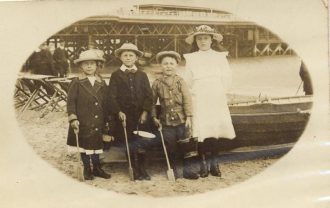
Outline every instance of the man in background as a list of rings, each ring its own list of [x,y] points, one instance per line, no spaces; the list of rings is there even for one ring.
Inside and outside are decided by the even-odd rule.
[[[55,49],[53,56],[53,58],[55,62],[55,68],[59,77],[66,77],[68,72],[69,64],[68,55],[66,50],[65,49],[65,43],[62,39],[59,44],[59,47]]]
[[[29,70],[30,68],[32,74],[45,75],[57,76],[57,74],[56,70],[54,66],[54,61],[50,51],[46,42],[45,42],[41,44],[37,50],[33,52],[29,59]],[[41,82],[37,85],[42,85],[45,89],[48,95],[51,96],[55,93],[55,90],[42,82]],[[33,92],[35,88],[30,88],[31,92]]]
[[[313,90],[311,78],[306,66],[305,65],[302,61],[301,64],[299,74],[303,83],[303,89],[305,93],[305,95],[311,95],[313,94]]]
[[[50,75],[57,76],[57,73],[54,66],[54,61],[52,56],[49,50],[48,51],[48,46],[46,42],[43,42],[39,47],[30,57],[30,64],[31,72],[34,74],[46,75]]]

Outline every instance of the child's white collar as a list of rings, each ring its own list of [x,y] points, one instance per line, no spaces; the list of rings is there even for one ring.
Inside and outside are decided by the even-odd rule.
[[[126,66],[123,64],[122,64],[120,68],[120,71],[121,69],[124,73],[126,69],[130,70],[135,69],[133,70],[137,70],[137,69],[136,65],[134,65],[130,68]]]
[[[94,76],[87,76],[87,77],[90,82],[92,86],[94,86],[96,79],[96,77]]]

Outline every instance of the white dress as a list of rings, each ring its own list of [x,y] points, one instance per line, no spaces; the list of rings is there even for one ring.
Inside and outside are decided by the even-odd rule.
[[[184,54],[186,61],[186,76],[185,76],[187,83],[191,88],[193,107],[193,136],[198,137],[198,141],[202,142],[206,138],[212,137],[217,138],[223,138],[232,139],[236,137],[227,103],[226,93],[230,86],[231,82],[231,73],[227,59],[228,52],[217,52],[211,49],[207,51],[199,51],[188,54]]]

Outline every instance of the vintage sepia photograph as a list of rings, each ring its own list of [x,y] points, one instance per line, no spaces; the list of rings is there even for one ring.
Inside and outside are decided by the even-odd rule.
[[[10,107],[3,107],[9,116],[2,112],[4,137],[4,155],[10,155],[3,165],[8,168],[8,182],[3,181],[3,190],[11,190],[17,194],[28,193],[20,200],[6,191],[9,208],[31,200],[27,207],[37,204],[31,199],[36,196],[41,200],[40,205],[49,204],[55,207],[71,197],[66,206],[92,207],[108,201],[120,207],[131,205],[151,207],[183,206],[196,207],[202,206],[247,207],[286,207],[290,204],[307,206],[315,202],[323,206],[330,201],[327,195],[318,196],[316,201],[307,194],[317,189],[325,194],[327,189],[319,184],[326,185],[329,171],[324,158],[329,141],[324,137],[329,115],[325,116],[329,105],[325,100],[329,90],[329,84],[326,75],[325,34],[317,33],[317,21],[323,29],[323,15],[328,8],[327,2],[321,0],[317,3],[275,3],[270,0],[268,5],[258,0],[248,3],[236,0],[231,3],[224,1],[156,1],[105,1],[85,2],[65,1],[23,2],[14,8],[19,13],[26,9],[26,17],[31,26],[18,17],[19,27],[13,19],[10,26],[0,26],[1,34],[16,34],[18,39],[22,38],[33,42],[33,48],[28,42],[25,46],[12,42],[14,48],[4,52],[3,60],[18,55],[15,69],[9,64],[13,78],[4,72],[3,78],[7,80],[0,88],[10,92],[7,97],[3,93],[0,99]],[[295,194],[310,187],[301,200],[293,200]],[[276,195],[288,196],[286,205]],[[38,16],[40,10],[40,23],[33,23],[31,19]],[[32,41],[31,34],[42,34]],[[316,171],[312,166],[322,167]],[[259,1],[260,9],[255,8]]]
[[[178,5],[156,4],[140,4],[130,7],[119,7],[115,13],[88,17],[65,27],[42,42],[25,62],[18,74],[14,96],[17,118],[27,140],[39,156],[70,177],[91,185],[120,193],[156,197],[189,195],[227,187],[252,177],[274,163],[291,149],[302,133],[309,119],[312,106],[313,86],[309,72],[303,61],[290,46],[273,32],[253,22],[247,21],[228,12],[212,8]]]

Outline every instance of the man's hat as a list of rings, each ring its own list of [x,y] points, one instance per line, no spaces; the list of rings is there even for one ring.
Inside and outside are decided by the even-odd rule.
[[[164,51],[157,53],[156,57],[157,63],[160,63],[163,58],[163,57],[167,56],[175,58],[178,63],[181,61],[181,57],[180,54],[174,51]]]
[[[74,60],[75,65],[76,64],[83,61],[87,61],[91,60],[100,61],[104,62],[106,60],[103,57],[104,54],[103,51],[96,49],[91,49],[81,52],[78,59]]]
[[[187,38],[185,40],[187,43],[191,45],[194,41],[194,37],[197,35],[204,34],[212,35],[213,39],[214,39],[219,42],[222,41],[223,37],[221,34],[216,32],[215,29],[214,29],[207,25],[201,25],[197,27],[195,27],[193,32],[189,34]]]
[[[124,51],[131,51],[135,52],[138,57],[142,57],[143,56],[143,52],[139,50],[138,50],[137,46],[131,43],[124,43],[121,47],[115,50],[115,55],[116,57],[120,57],[121,53]]]

